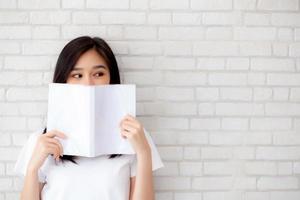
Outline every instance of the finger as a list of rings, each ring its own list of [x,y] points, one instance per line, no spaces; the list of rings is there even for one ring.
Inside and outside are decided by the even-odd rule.
[[[126,115],[122,118],[121,122],[124,121],[133,121],[136,119],[131,116],[127,114],[128,115]]]
[[[60,151],[60,155],[63,156],[63,147],[59,140],[54,138],[51,140],[51,141],[57,145],[59,147]]]
[[[60,155],[59,154],[59,148],[56,144],[52,143],[48,143],[47,146],[48,150],[49,148],[49,153],[54,154],[56,156]]]
[[[46,140],[50,143],[52,143],[58,146],[60,151],[60,155],[63,156],[63,147],[61,143],[60,143],[58,139],[54,138],[49,138]]]
[[[128,114],[124,116],[124,119],[131,120],[135,121],[136,119],[136,118],[129,114]]]
[[[51,130],[51,131],[46,133],[45,135],[52,138],[56,136],[57,136],[64,139],[68,137],[62,132],[55,130]]]
[[[128,114],[129,115],[126,115],[123,121],[124,122],[130,122],[134,124],[136,125],[134,126],[138,128],[142,127],[141,123],[134,117]]]
[[[120,127],[124,126],[123,125],[123,124],[134,127],[138,129],[139,128],[137,123],[132,121],[124,121],[122,122]]]
[[[47,146],[48,149],[49,147],[49,154],[53,154],[53,156],[54,158],[59,157],[59,148],[56,144],[52,143],[48,143]]]
[[[126,139],[127,138],[131,136],[131,133],[126,131],[121,130],[123,131],[121,131],[122,137],[123,135]]]
[[[126,137],[122,132],[121,130],[121,135],[125,140],[126,138]]]
[[[119,128],[123,122],[128,121],[128,119],[124,117],[123,117],[121,121],[119,123]]]
[[[121,130],[125,131],[132,132],[136,130],[136,128],[128,124],[123,124],[121,128]]]

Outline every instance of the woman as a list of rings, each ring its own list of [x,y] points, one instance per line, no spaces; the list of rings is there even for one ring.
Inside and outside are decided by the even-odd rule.
[[[96,199],[103,200],[154,200],[154,195],[152,171],[164,166],[161,160],[157,150],[150,136],[139,121],[133,116],[127,115],[120,121],[120,130],[122,137],[127,138],[135,151],[137,155],[111,155],[99,156],[94,158],[78,157],[63,155],[63,148],[57,137],[63,139],[67,139],[66,135],[58,130],[40,130],[30,135],[19,156],[15,166],[15,172],[24,175],[24,185],[21,194],[21,199],[28,200],[35,200],[39,199],[48,200],[66,200],[83,199],[92,200]],[[113,84],[120,84],[120,77],[117,62],[111,49],[102,38],[83,36],[70,41],[63,49],[59,56],[56,66],[53,78],[53,83],[81,84],[90,85]]]

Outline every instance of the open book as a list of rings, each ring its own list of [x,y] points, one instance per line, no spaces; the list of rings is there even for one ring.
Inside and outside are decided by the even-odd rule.
[[[53,130],[57,130],[66,134],[68,138],[63,140],[57,137],[62,144],[64,155],[73,155],[91,157],[107,154],[133,154],[135,153],[129,141],[121,136],[121,131],[119,127],[120,122],[127,113],[136,117],[136,87],[132,84],[87,85],[71,84],[61,83],[49,83],[48,107],[47,120],[47,131]]]

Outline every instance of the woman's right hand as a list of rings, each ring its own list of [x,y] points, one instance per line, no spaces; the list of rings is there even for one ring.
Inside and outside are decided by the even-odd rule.
[[[58,161],[60,156],[63,156],[63,148],[61,144],[58,139],[54,138],[56,136],[60,138],[65,139],[66,135],[63,133],[56,130],[52,130],[50,131],[45,133],[38,136],[35,147],[28,165],[27,169],[34,170],[38,170],[42,165],[50,153],[51,154],[52,154],[54,158]]]

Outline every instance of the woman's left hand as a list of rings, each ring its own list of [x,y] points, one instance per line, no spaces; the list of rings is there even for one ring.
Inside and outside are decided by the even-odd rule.
[[[142,124],[134,117],[128,114],[120,121],[121,134],[123,138],[127,138],[133,147],[135,151],[137,154],[148,153],[150,152],[150,147],[146,138]]]

